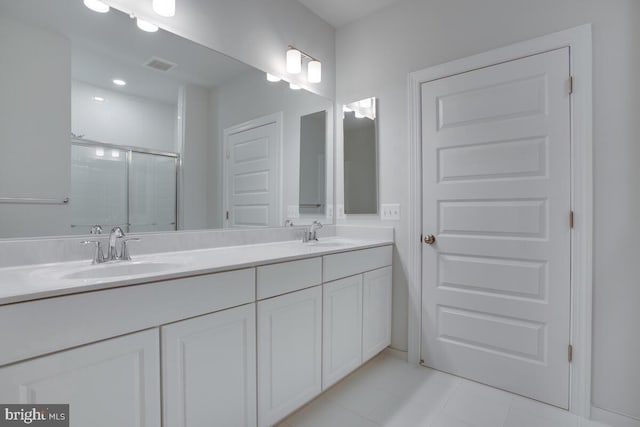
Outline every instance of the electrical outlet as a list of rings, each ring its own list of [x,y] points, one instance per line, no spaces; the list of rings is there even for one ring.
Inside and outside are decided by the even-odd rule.
[[[346,218],[344,210],[344,205],[340,204],[339,204],[337,205],[336,206],[336,215],[337,219],[344,219]]]
[[[381,204],[381,220],[392,220],[396,221],[400,220],[400,204]]]
[[[295,205],[289,205],[287,208],[287,218],[291,218],[289,219],[295,218],[299,218],[299,207]]]

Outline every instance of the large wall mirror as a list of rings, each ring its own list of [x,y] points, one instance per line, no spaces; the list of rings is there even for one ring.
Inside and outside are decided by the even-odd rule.
[[[132,17],[113,8],[107,13],[97,13],[85,7],[82,0],[0,0],[0,151],[0,238],[9,238],[87,234],[96,223],[106,229],[118,225],[129,232],[150,232],[232,227],[280,227],[288,219],[301,224],[332,218],[333,192],[333,101],[303,90],[291,90],[286,82],[267,82],[264,72],[166,31],[142,32]]]
[[[378,161],[377,138],[377,117],[376,98],[367,98],[362,100],[348,104],[343,107],[343,153],[344,195],[344,213],[348,215],[359,214],[378,214]]]

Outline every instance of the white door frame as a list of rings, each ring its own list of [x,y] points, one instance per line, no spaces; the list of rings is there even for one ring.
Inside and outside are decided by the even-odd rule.
[[[259,117],[224,129],[223,134],[223,141],[221,154],[223,166],[222,170],[223,174],[222,182],[223,188],[223,201],[222,220],[223,228],[229,228],[229,223],[224,213],[229,209],[228,190],[228,161],[227,154],[229,137],[234,134],[263,126],[273,123],[277,126],[279,137],[276,149],[278,150],[277,157],[277,175],[278,182],[276,186],[278,189],[278,223],[282,226],[283,214],[283,116],[283,112],[278,112]]]
[[[410,148],[409,153],[410,172],[409,177],[409,229],[410,243],[408,263],[409,283],[408,337],[408,359],[410,363],[419,364],[421,343],[421,284],[422,272],[421,259],[422,243],[418,240],[422,232],[421,128],[421,84],[427,82],[568,46],[570,50],[570,68],[573,79],[573,92],[571,99],[571,203],[575,216],[571,245],[571,341],[573,347],[573,359],[570,369],[570,411],[584,417],[590,417],[591,400],[592,297],[593,185],[592,100],[592,36],[591,23],[581,26],[504,47],[411,73],[408,82]]]

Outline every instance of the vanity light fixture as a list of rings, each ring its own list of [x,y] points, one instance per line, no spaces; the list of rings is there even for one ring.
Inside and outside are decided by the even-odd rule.
[[[83,2],[85,6],[91,10],[92,10],[99,13],[105,13],[109,12],[110,8],[110,6],[103,2],[99,0],[84,0]]]
[[[105,156],[104,155],[104,148],[98,147],[96,149],[96,156],[101,157]]]
[[[289,74],[297,74],[301,72],[302,55],[301,51],[296,49],[290,46],[286,53],[286,69]]]
[[[321,81],[321,62],[316,60],[313,60],[308,63],[308,68],[307,77],[309,82],[312,83],[320,83]]]
[[[159,15],[165,17],[171,17],[175,16],[176,4],[176,0],[153,0],[152,5],[153,11]]]
[[[269,73],[266,73],[266,77],[269,82],[278,82],[282,80],[280,77],[273,75]]]
[[[113,149],[111,152],[111,156],[114,158],[119,158],[120,156],[120,151],[116,149]]]
[[[112,80],[113,83],[118,86],[125,86],[127,84],[124,80],[116,78]]]
[[[138,17],[136,20],[137,27],[141,30],[147,32],[157,32],[159,28],[158,26]]]
[[[305,58],[309,60],[307,67],[307,80],[311,83],[321,83],[321,68],[322,66],[320,61],[308,54],[298,49],[293,46],[289,45],[286,54],[286,69],[289,74],[297,74],[301,72],[302,68],[302,60]]]
[[[295,90],[299,90],[302,88],[298,85],[293,83],[289,83],[289,85],[290,89]]]

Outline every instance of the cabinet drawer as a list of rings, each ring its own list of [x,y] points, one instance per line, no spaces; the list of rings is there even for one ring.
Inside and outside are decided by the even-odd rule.
[[[323,257],[323,280],[326,282],[391,265],[392,263],[392,245],[374,248],[329,255]]]
[[[0,365],[140,330],[252,302],[255,298],[255,270],[246,269],[170,280],[93,292],[83,293],[8,305],[0,307],[0,340],[2,347],[0,354]]]
[[[322,258],[315,258],[282,263],[259,267],[257,269],[257,299],[263,299],[302,289],[313,286],[318,285],[322,283]]]

